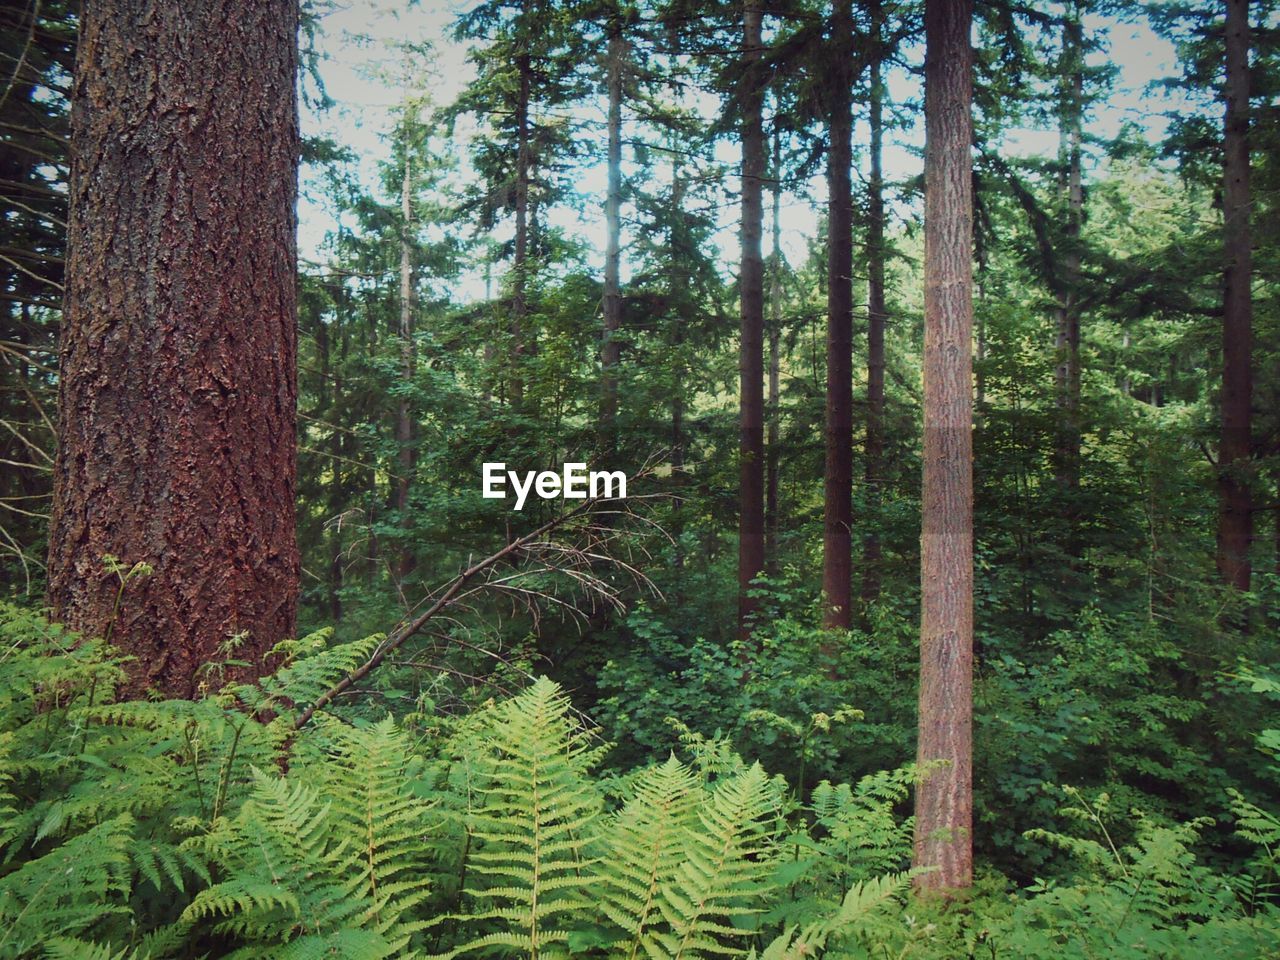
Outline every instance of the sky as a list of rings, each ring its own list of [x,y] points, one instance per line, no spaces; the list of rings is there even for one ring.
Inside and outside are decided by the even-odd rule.
[[[393,109],[402,97],[403,55],[396,46],[399,41],[430,42],[434,55],[419,67],[432,103],[440,107],[452,101],[475,74],[464,45],[452,39],[452,24],[472,3],[467,0],[425,0],[409,5],[406,0],[340,0],[322,20],[317,44],[322,82],[335,106],[323,111],[304,105],[303,133],[330,136],[356,153],[358,176],[370,189],[378,189],[378,163],[390,154],[387,136],[393,125]],[[1086,130],[1102,137],[1114,136],[1125,122],[1135,122],[1154,141],[1164,134],[1166,113],[1178,105],[1162,91],[1151,91],[1150,83],[1177,73],[1173,46],[1155,35],[1145,22],[1127,23],[1091,16],[1084,21],[1087,33],[1104,35],[1103,47],[1091,60],[1116,64],[1119,72],[1110,96],[1093,110]],[[604,241],[603,203],[605,172],[602,163],[586,167],[575,180],[580,193],[601,198],[600,202],[583,204],[584,214],[560,209],[552,222],[584,240],[590,267],[600,268]],[[325,201],[314,171],[304,171],[300,208],[300,253],[306,261],[324,260],[324,238],[336,228],[339,214]],[[819,223],[812,200],[784,196],[780,218],[783,253],[792,264],[801,261]],[[885,169],[888,180],[906,180],[921,173],[922,123],[886,134]],[[1053,155],[1057,149],[1057,130],[1009,130],[1002,149],[1007,153]],[[713,239],[728,270],[736,253],[736,204],[725,204],[718,234]],[[918,78],[898,69],[886,76],[890,99],[899,103],[922,98]],[[457,302],[483,297],[484,279],[473,273],[452,282],[447,293]],[[738,145],[726,140],[717,146],[717,159],[732,165],[738,160]],[[604,123],[603,103],[584,105],[584,119]],[[820,203],[826,189],[817,177],[807,192]],[[854,129],[855,145],[868,139],[863,120]],[[920,62],[924,52],[920,46],[907,51],[908,61]],[[463,127],[456,148],[464,155],[467,130]],[[624,151],[624,173],[636,172]],[[464,162],[456,176],[468,176]]]

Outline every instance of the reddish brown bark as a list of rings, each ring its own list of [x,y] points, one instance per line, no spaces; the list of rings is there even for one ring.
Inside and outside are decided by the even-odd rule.
[[[828,164],[827,375],[825,421],[824,543],[823,561],[824,627],[845,628],[851,627],[852,583],[851,525],[852,521],[852,197],[851,177],[852,147],[851,80],[849,66],[852,56],[852,0],[839,0],[832,19],[834,56],[829,73]]]
[[[105,634],[132,656],[130,692],[152,686],[177,697],[198,693],[200,665],[220,658],[219,647],[234,634],[248,633],[233,655],[254,665],[231,675],[256,677],[269,647],[294,633],[299,564],[294,519],[296,374],[295,209],[299,145],[296,98],[297,0],[211,0],[198,4],[157,4],[133,0],[97,0],[85,7],[73,93],[69,254],[61,352],[60,437],[50,538],[49,599],[55,617],[85,634]],[[104,554],[153,565],[154,574],[131,583],[114,615],[118,580],[103,570]]]
[[[871,522],[864,538],[861,595],[865,608],[880,598],[882,550],[879,532],[879,506],[884,482],[885,332],[887,313],[885,301],[885,218],[882,169],[884,89],[880,48],[883,26],[882,5],[874,0],[870,6],[874,48],[870,61],[868,217],[868,342],[867,368],[868,374],[865,450],[865,476],[868,503],[872,510]]]
[[[526,339],[528,254],[530,234],[529,186],[531,162],[530,117],[532,70],[531,58],[527,53],[516,56],[518,80],[516,165],[514,186],[515,200],[515,231],[511,278],[511,309],[509,323],[511,343],[509,353],[511,370],[508,385],[508,394],[511,405],[518,411],[522,408],[524,396],[524,359],[526,351]]]
[[[1226,0],[1226,47],[1224,201],[1225,268],[1224,272],[1223,373],[1218,483],[1220,500],[1217,539],[1217,568],[1226,584],[1244,592],[1250,589],[1251,573],[1249,550],[1252,537],[1252,508],[1250,486],[1252,376],[1251,369],[1252,337],[1249,120],[1249,63],[1250,34],[1247,0]]]
[[[765,146],[762,120],[763,106],[763,83],[758,66],[763,56],[760,0],[744,0],[744,55],[747,77],[742,108],[742,122],[740,318],[740,429],[739,602],[738,635],[744,640],[750,637],[750,620],[758,604],[749,594],[754,580],[764,569],[764,512],[763,325],[762,189],[765,172]]]
[[[925,13],[926,51],[924,450],[921,583],[922,597],[918,764],[927,777],[917,786],[914,866],[937,868],[916,878],[917,887],[943,890],[967,887],[972,881],[972,631],[973,609],[972,531],[972,196],[971,192],[972,0],[928,0]]]
[[[778,502],[780,467],[779,429],[780,425],[780,337],[782,321],[782,257],[780,241],[781,177],[781,142],[779,130],[775,124],[772,147],[772,208],[771,227],[772,245],[770,263],[770,319],[768,333],[768,404],[765,512],[766,535],[765,539],[766,561],[771,576],[777,572],[779,515]]]
[[[600,419],[601,438],[606,449],[612,449],[615,441],[615,425],[618,403],[617,365],[620,359],[620,343],[618,339],[622,324],[622,304],[620,290],[621,179],[622,129],[622,71],[625,47],[620,24],[615,21],[610,26],[607,56],[607,82],[608,104],[607,131],[607,188],[605,209],[607,238],[604,271],[603,308],[603,325],[601,351],[602,373],[602,395]]]

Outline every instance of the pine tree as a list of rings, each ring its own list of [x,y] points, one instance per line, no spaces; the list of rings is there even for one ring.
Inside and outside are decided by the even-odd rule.
[[[296,98],[298,9],[296,0],[233,0],[158,8],[133,0],[104,0],[85,9],[73,94],[69,250],[60,376],[60,425],[49,555],[49,602],[56,615],[77,631],[110,638],[134,656],[132,688],[195,695],[202,664],[225,657],[230,642],[246,676],[258,676],[266,651],[294,632],[299,565],[294,526],[296,369],[295,212],[299,142]],[[109,555],[126,570],[147,563],[153,572],[123,588],[120,570],[103,563]],[[135,70],[139,57],[153,66],[157,76]]]
[[[926,125],[925,190],[924,470],[922,500],[921,618],[918,765],[927,776],[917,787],[914,866],[937,868],[916,878],[919,888],[951,889],[968,887],[972,879],[972,729],[973,561],[971,302],[972,262],[971,104],[972,100],[971,0],[930,0],[926,7],[925,121]]]

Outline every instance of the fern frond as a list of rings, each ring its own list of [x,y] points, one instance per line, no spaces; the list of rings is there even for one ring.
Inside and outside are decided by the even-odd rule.
[[[654,932],[644,945],[649,956],[669,955],[673,960],[689,960],[706,955],[732,955],[744,952],[726,944],[745,933],[734,924],[734,918],[759,911],[769,886],[771,831],[765,821],[778,810],[782,793],[758,763],[720,785],[698,806],[696,825],[686,833],[686,855],[674,873],[668,892],[658,904],[668,928]]]
[[[44,945],[45,957],[49,960],[149,960],[151,954],[140,949],[129,950],[128,946],[117,951],[112,946],[66,938],[55,938]]]
[[[662,922],[662,906],[679,864],[700,794],[697,777],[673,756],[663,764],[646,771],[634,781],[634,795],[606,826],[602,875],[601,910],[628,935],[625,944],[620,944],[622,956],[637,958],[653,924]]]
[[[58,937],[73,937],[109,915],[126,913],[129,889],[127,848],[133,821],[124,815],[74,836],[44,856],[27,862],[0,880],[0,953],[18,954]]]
[[[468,942],[464,951],[505,946],[539,959],[562,955],[569,935],[556,924],[588,907],[591,863],[585,852],[603,804],[600,793],[587,774],[599,754],[587,744],[585,732],[569,718],[569,704],[555,684],[543,677],[519,696],[490,710],[487,722],[488,755],[469,819],[475,844],[467,868],[485,880],[469,893],[489,905],[466,915],[469,924],[497,922],[501,930]]]

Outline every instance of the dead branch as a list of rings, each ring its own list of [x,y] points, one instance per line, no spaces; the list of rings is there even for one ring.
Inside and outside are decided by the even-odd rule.
[[[299,730],[320,710],[354,686],[407,641],[448,610],[466,605],[467,599],[488,591],[508,596],[534,613],[548,602],[568,611],[571,616],[582,617],[582,611],[538,586],[534,579],[546,576],[565,576],[596,602],[615,609],[622,609],[617,589],[595,573],[602,561],[624,570],[635,581],[657,590],[634,565],[609,556],[606,546],[620,536],[620,531],[610,526],[588,525],[585,529],[587,541],[584,547],[553,541],[548,535],[579,518],[595,513],[608,504],[622,504],[621,513],[631,513],[620,498],[592,497],[525,535],[515,539],[496,552],[471,564],[421,602],[425,609],[393,630],[364,662],[300,712],[293,726]],[[537,560],[532,567],[496,576],[490,575],[502,562],[517,555]]]

